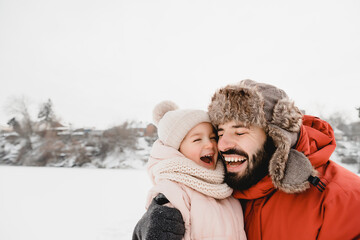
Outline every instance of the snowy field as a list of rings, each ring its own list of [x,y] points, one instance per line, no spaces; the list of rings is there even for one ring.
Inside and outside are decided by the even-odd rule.
[[[147,192],[151,184],[145,170],[124,170],[57,168],[10,167],[0,166],[0,240],[108,240],[131,239],[132,229],[145,210],[144,206]]]
[[[0,240],[7,240],[108,240],[131,239],[132,230],[139,219],[145,211],[144,206],[147,192],[151,185],[145,170],[125,170],[70,168],[14,167],[0,166]],[[356,173],[358,166],[341,164]],[[336,155],[331,158],[336,160]]]

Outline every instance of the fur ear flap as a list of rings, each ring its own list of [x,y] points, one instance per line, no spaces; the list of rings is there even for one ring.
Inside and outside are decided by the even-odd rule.
[[[292,138],[297,133],[291,133],[288,131],[284,130],[277,126],[269,124],[268,129],[268,135],[273,139],[276,149],[269,163],[269,174],[275,187],[287,193],[297,193],[302,192],[309,188],[309,183],[307,180],[310,175],[315,175],[316,177],[316,172],[313,168],[310,162],[304,154],[299,152],[294,149],[290,149],[293,141]]]
[[[154,107],[153,112],[153,120],[155,125],[158,126],[158,124],[163,117],[167,112],[172,111],[178,109],[178,107],[174,102],[170,101],[162,101]]]
[[[317,174],[316,170],[312,166],[310,162],[306,156],[302,153],[294,149],[290,149],[286,166],[284,177],[281,181],[278,186],[279,189],[287,193],[299,193],[304,191],[310,187],[308,179],[310,175],[316,176]]]
[[[303,115],[299,109],[295,106],[293,102],[286,98],[284,98],[279,100],[275,106],[274,106],[272,119],[271,123],[276,125],[286,130],[293,132],[298,132],[300,129],[302,123],[302,119]]]

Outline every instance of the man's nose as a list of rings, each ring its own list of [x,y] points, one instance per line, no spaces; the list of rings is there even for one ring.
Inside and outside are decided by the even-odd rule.
[[[233,149],[235,147],[235,143],[234,142],[229,136],[224,134],[223,136],[219,138],[218,143],[218,147],[219,151],[223,151],[222,152],[226,151],[230,149]]]

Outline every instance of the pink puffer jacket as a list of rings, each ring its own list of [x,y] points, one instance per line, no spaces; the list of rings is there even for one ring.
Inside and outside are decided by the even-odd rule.
[[[152,200],[158,193],[162,193],[167,197],[170,202],[168,206],[177,208],[182,214],[185,224],[186,232],[184,238],[186,240],[201,240],[199,239],[214,240],[246,240],[246,235],[244,229],[243,212],[239,201],[231,196],[221,199],[217,199],[210,197],[183,184],[166,179],[157,179],[153,170],[158,163],[172,158],[180,161],[183,156],[179,152],[158,143],[158,145],[155,144],[151,152],[148,166],[148,170],[155,185],[149,192],[146,207],[147,208]]]

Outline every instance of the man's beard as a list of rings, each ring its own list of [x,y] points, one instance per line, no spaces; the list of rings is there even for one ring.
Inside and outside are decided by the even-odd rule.
[[[225,177],[225,181],[229,186],[235,190],[244,190],[249,188],[257,183],[264,177],[268,174],[269,162],[272,156],[275,151],[275,147],[271,138],[267,137],[266,141],[262,147],[250,158],[246,161],[249,161],[244,173],[240,176],[237,175],[237,173],[230,172],[226,172]],[[238,152],[234,149],[229,151]],[[251,160],[252,164],[249,164]]]

